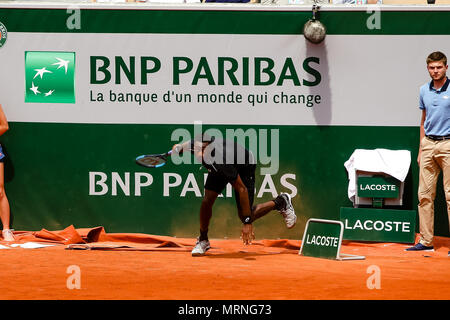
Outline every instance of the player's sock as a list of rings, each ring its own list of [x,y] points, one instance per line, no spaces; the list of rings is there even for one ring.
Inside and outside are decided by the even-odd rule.
[[[273,200],[275,203],[275,209],[279,211],[280,210],[284,208],[285,207],[285,203],[286,203],[284,199],[280,196],[278,196]]]
[[[208,239],[208,230],[204,231],[200,230],[200,234],[199,241],[209,240]]]

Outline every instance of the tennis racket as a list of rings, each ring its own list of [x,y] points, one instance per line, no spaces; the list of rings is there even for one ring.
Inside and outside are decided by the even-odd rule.
[[[172,154],[172,150],[162,154],[142,155],[141,155],[136,158],[136,163],[142,166],[149,168],[155,168],[160,167],[166,164],[168,157]]]
[[[160,167],[166,164],[168,157],[172,154],[172,150],[168,151],[168,152],[161,154],[141,155],[136,158],[136,163],[142,166],[149,168],[155,168]],[[178,153],[182,152],[182,148],[181,146],[177,146],[174,150]]]

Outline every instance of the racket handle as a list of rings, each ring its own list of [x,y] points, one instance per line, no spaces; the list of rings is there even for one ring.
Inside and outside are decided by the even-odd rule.
[[[179,154],[183,149],[182,146],[178,145],[175,149],[175,152]],[[170,155],[172,152],[172,150],[170,150],[168,154]]]

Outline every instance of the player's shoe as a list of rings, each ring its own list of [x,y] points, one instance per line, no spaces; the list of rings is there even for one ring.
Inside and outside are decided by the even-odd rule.
[[[405,251],[434,251],[434,247],[432,246],[428,246],[422,245],[420,242],[415,245],[415,246],[405,249]]]
[[[192,256],[201,256],[205,254],[207,250],[211,249],[210,248],[210,244],[209,240],[203,240],[201,241],[197,240],[197,242],[195,246],[191,252]]]
[[[297,219],[292,203],[290,195],[286,193],[282,193],[278,196],[281,197],[285,202],[285,204],[283,208],[279,210],[285,221],[287,228],[289,229],[294,227],[296,223]]]
[[[10,242],[15,241],[14,235],[13,234],[13,230],[11,229],[6,229],[2,230],[2,232],[3,240],[6,241]]]

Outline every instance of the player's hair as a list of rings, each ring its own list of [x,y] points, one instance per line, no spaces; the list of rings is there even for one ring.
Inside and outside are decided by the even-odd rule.
[[[447,65],[447,58],[445,54],[439,51],[435,51],[437,52],[433,52],[430,54],[429,55],[426,60],[427,65],[432,62],[436,62],[441,61],[445,64],[443,65]]]

